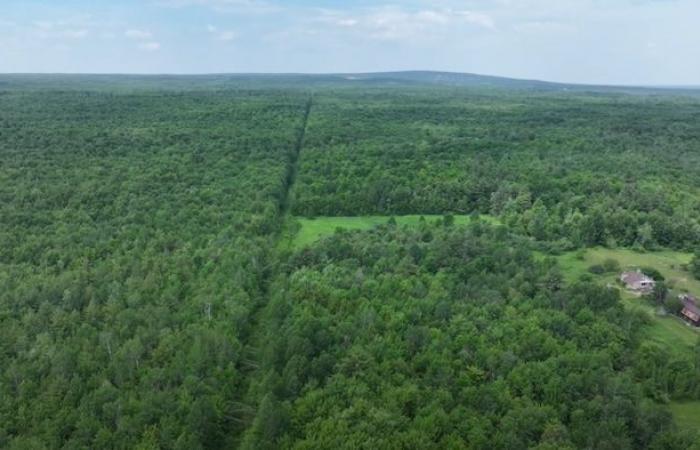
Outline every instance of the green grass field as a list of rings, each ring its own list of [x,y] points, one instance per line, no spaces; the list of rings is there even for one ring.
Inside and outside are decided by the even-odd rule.
[[[700,402],[696,401],[694,402],[674,402],[670,404],[670,407],[676,422],[679,427],[683,429],[693,430],[697,431],[700,426]]]
[[[587,270],[591,265],[600,264],[607,259],[614,259],[619,262],[622,270],[630,268],[651,267],[656,269],[663,274],[671,291],[669,295],[676,295],[682,292],[689,292],[700,297],[700,282],[683,269],[683,265],[688,263],[693,256],[688,253],[669,251],[647,252],[639,252],[627,249],[592,248],[585,251],[581,260],[579,252],[571,252],[557,257],[568,282],[573,282],[585,274],[591,275],[602,283],[617,284],[619,273],[611,273],[600,275],[593,275]],[[700,332],[688,326],[682,321],[674,316],[657,314],[654,308],[643,299],[623,290],[623,301],[627,308],[646,311],[653,319],[652,325],[646,330],[649,339],[662,345],[672,351],[682,351],[690,349],[694,346],[700,336]]]
[[[366,230],[388,222],[391,217],[385,216],[360,216],[356,217],[320,217],[312,219],[302,218],[294,218],[298,226],[298,231],[291,236],[292,244],[292,248],[300,248],[309,245],[318,240],[324,237],[332,235],[336,229],[340,228],[348,230]],[[418,226],[421,217],[430,222],[444,218],[440,215],[407,215],[405,216],[395,216],[395,220],[399,226]],[[463,225],[470,223],[471,217],[467,215],[454,215],[455,225]],[[484,220],[495,224],[495,219],[487,216],[480,216]]]
[[[577,257],[577,252],[566,253],[559,258],[569,280],[577,279],[585,273],[589,273],[588,269],[591,265],[600,264],[607,259],[614,259],[618,261],[622,269],[645,267],[646,266],[656,268],[664,275],[670,288],[682,292],[694,292],[700,295],[700,281],[693,278],[682,266],[690,262],[693,254],[672,251],[642,252],[626,249],[593,248],[586,250],[583,261]],[[617,279],[618,274],[610,274],[609,279]]]

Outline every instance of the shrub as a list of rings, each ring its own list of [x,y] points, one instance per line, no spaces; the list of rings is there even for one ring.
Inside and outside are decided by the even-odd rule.
[[[696,251],[692,259],[688,265],[688,269],[693,275],[696,279],[700,279],[700,252]]]
[[[603,261],[602,265],[606,272],[616,272],[620,271],[620,265],[618,261],[612,258],[608,258]]]
[[[665,306],[668,311],[674,314],[679,315],[683,308],[683,304],[676,296],[672,296],[665,299]]]
[[[651,267],[642,267],[640,270],[646,275],[651,278],[658,282],[665,281],[665,277],[656,269]]]
[[[599,264],[596,264],[589,267],[588,270],[591,273],[598,275],[605,274],[606,270],[604,266]]]
[[[591,274],[587,273],[584,273],[580,275],[579,280],[581,282],[592,282],[593,280],[593,278]]]
[[[443,225],[446,227],[450,227],[454,225],[455,221],[455,219],[453,215],[451,214],[445,214],[443,217]]]
[[[665,305],[669,293],[668,289],[663,280],[658,280],[653,289],[648,295],[648,296],[655,304],[660,305]]]

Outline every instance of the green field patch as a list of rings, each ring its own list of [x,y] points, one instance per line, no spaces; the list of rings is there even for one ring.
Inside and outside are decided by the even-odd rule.
[[[681,319],[669,314],[661,314],[644,299],[625,290],[618,284],[619,271],[597,275],[591,273],[588,269],[594,265],[602,265],[606,260],[613,259],[619,263],[621,270],[644,267],[656,268],[665,278],[670,290],[669,295],[677,295],[683,292],[689,292],[700,297],[700,282],[683,268],[692,259],[692,254],[667,250],[652,252],[640,252],[628,249],[593,248],[583,251],[569,252],[557,257],[567,282],[574,282],[586,274],[601,283],[620,286],[622,290],[622,300],[627,309],[645,311],[652,319],[652,324],[645,330],[648,339],[657,343],[672,351],[688,351],[697,343],[700,332],[686,324]]]
[[[387,224],[392,216],[357,216],[355,217],[318,217],[311,219],[298,217],[293,219],[297,225],[297,231],[291,236],[292,248],[299,248],[307,246],[323,238],[334,234],[337,229],[354,230],[368,230],[380,225]],[[416,226],[420,224],[422,218],[428,222],[444,219],[442,215],[406,215],[404,216],[393,216],[398,226]],[[454,225],[466,225],[472,220],[472,216],[466,215],[454,215]],[[492,223],[496,223],[496,219],[488,216],[479,216],[483,220]]]
[[[682,429],[697,431],[700,424],[700,402],[696,401],[694,402],[672,402],[670,405],[671,410],[678,426]]]
[[[623,303],[630,308],[638,308],[646,311],[652,318],[652,324],[646,330],[646,337],[672,351],[690,351],[696,344],[700,335],[697,330],[688,325],[679,318],[670,314],[666,315],[660,315],[650,306],[644,303],[644,300],[637,299],[633,300],[623,296]]]
[[[608,259],[613,259],[617,261],[622,269],[645,267],[653,267],[663,274],[669,287],[675,290],[683,292],[693,292],[700,295],[700,281],[693,278],[691,274],[684,269],[684,265],[690,262],[693,254],[668,250],[651,252],[640,252],[628,249],[591,248],[584,252],[581,260],[579,252],[570,252],[558,257],[567,278],[571,281],[579,278],[585,273],[589,273],[588,268],[593,265],[602,264]],[[619,273],[606,275],[612,281],[617,279]]]

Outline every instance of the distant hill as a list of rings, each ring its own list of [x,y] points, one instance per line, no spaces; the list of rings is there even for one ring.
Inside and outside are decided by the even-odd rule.
[[[123,74],[0,74],[0,91],[17,89],[120,90],[164,89],[185,90],[245,88],[295,88],[311,86],[318,87],[387,86],[432,86],[534,91],[643,94],[700,95],[700,87],[649,87],[585,85],[521,79],[465,73],[426,71],[396,71],[392,72],[321,74],[277,74],[249,73],[245,74],[157,75]]]
[[[346,80],[367,81],[427,84],[466,87],[493,87],[527,89],[553,89],[558,90],[565,89],[568,85],[536,80],[527,80],[467,73],[423,71],[403,71],[399,72],[385,72],[358,74],[340,74],[339,76]]]
[[[351,81],[378,84],[402,84],[448,86],[472,88],[488,88],[545,91],[560,91],[617,93],[638,94],[659,94],[700,95],[700,86],[632,86],[579,84],[554,82],[526,79],[522,79],[467,73],[428,71],[398,71],[396,72],[386,72],[351,74],[341,74],[335,75],[346,81]],[[324,76],[327,80],[329,76]]]

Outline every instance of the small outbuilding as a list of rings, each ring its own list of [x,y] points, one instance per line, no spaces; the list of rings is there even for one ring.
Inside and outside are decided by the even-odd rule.
[[[692,324],[696,326],[700,326],[700,311],[698,299],[693,296],[689,294],[681,294],[678,299],[683,303],[683,308],[681,311],[681,315]]]
[[[639,270],[634,271],[627,271],[622,273],[619,280],[624,283],[629,290],[640,293],[649,293],[654,289],[655,281],[650,277],[646,275]]]

